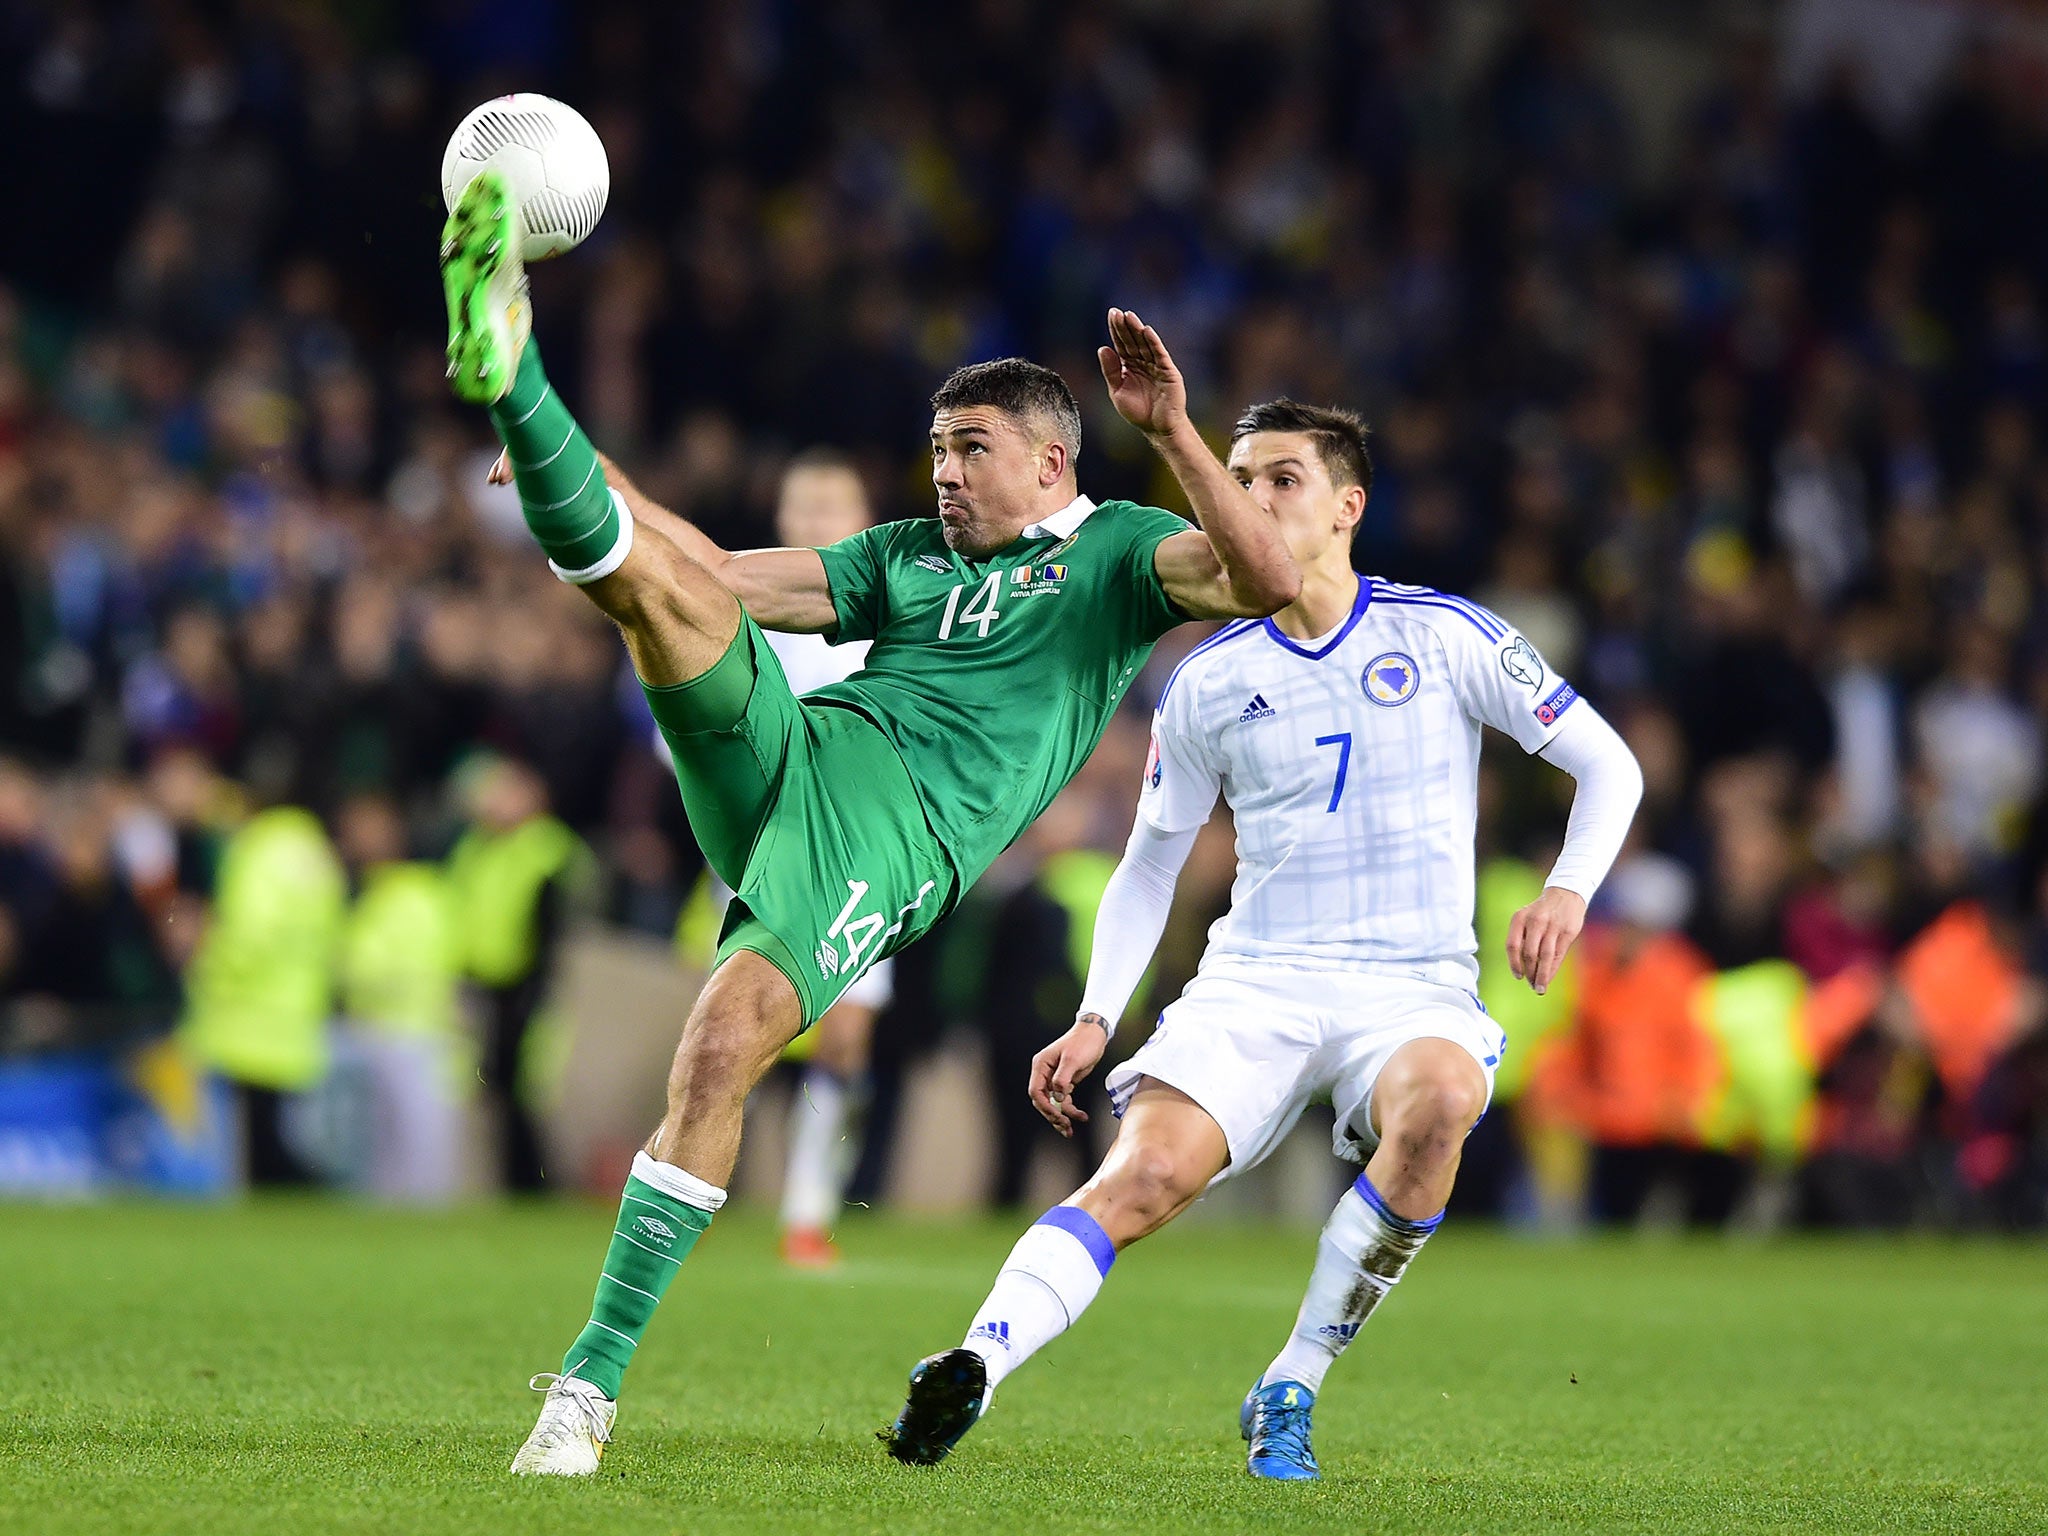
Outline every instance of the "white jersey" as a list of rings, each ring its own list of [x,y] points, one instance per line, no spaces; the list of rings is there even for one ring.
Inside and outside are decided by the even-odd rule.
[[[1577,695],[1506,622],[1476,604],[1426,588],[1361,578],[1354,607],[1340,628],[1311,645],[1295,642],[1268,619],[1235,622],[1196,647],[1168,680],[1156,717],[1138,814],[1160,832],[1186,831],[1208,820],[1220,789],[1235,817],[1238,867],[1229,912],[1213,927],[1205,960],[1227,956],[1444,980],[1462,973],[1476,981],[1475,845],[1481,724],[1497,727],[1532,753],[1548,742]]]
[[[817,688],[842,681],[863,668],[870,642],[860,641],[833,646],[821,635],[765,631],[768,642],[781,664],[792,692],[800,697]]]

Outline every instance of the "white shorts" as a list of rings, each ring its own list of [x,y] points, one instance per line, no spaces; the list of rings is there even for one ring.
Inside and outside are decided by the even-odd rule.
[[[1379,1142],[1371,1126],[1371,1098],[1378,1076],[1396,1049],[1418,1038],[1443,1038],[1466,1049],[1486,1073],[1489,1093],[1506,1044],[1504,1033],[1470,991],[1445,983],[1385,975],[1303,969],[1286,963],[1230,959],[1205,967],[1165,1012],[1150,1039],[1105,1080],[1115,1114],[1122,1116],[1141,1079],[1149,1076],[1186,1094],[1214,1118],[1226,1135],[1231,1161],[1217,1181],[1252,1169],[1278,1146],[1310,1103],[1329,1103],[1335,1111],[1334,1152],[1362,1164]]]

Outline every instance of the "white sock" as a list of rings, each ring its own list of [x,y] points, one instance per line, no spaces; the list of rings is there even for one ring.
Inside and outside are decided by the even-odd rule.
[[[787,1169],[781,1211],[783,1229],[806,1228],[829,1232],[839,1213],[849,1166],[844,1137],[853,1092],[845,1080],[821,1067],[807,1067],[791,1106]]]
[[[1019,1239],[1005,1262],[988,1297],[977,1312],[962,1346],[981,1356],[986,1363],[990,1390],[1026,1359],[1073,1324],[1094,1299],[1116,1256],[1112,1243],[1093,1218],[1076,1206],[1055,1205]]]
[[[1442,1220],[1442,1214],[1416,1222],[1394,1215],[1364,1173],[1340,1199],[1320,1235],[1316,1262],[1290,1339],[1262,1376],[1262,1383],[1293,1381],[1319,1392],[1327,1372]]]

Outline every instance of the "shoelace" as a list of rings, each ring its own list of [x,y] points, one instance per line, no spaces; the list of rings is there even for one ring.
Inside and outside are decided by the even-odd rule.
[[[595,1387],[576,1378],[555,1373],[539,1373],[530,1378],[528,1389],[545,1393],[549,1408],[558,1402],[573,1404],[576,1412],[583,1421],[582,1428],[593,1438],[601,1442],[609,1442],[609,1431],[596,1400],[602,1397]],[[547,1443],[553,1443],[555,1436],[551,1432],[543,1437]],[[551,1424],[548,1429],[552,1431],[557,1427]]]
[[[1292,1407],[1276,1404],[1261,1404],[1255,1426],[1255,1450],[1259,1455],[1275,1455],[1300,1465],[1307,1465],[1314,1459],[1309,1440],[1311,1418],[1309,1408],[1298,1405]]]

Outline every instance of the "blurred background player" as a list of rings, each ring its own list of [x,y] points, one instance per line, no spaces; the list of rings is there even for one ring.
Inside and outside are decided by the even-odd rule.
[[[797,1267],[828,1268],[838,1261],[831,1235],[857,1153],[850,1134],[859,1117],[875,1020],[893,998],[894,961],[886,958],[872,967],[783,1056],[801,1069],[792,1099],[781,1211],[781,1253]],[[812,448],[793,456],[780,479],[775,528],[781,543],[792,548],[822,548],[870,527],[874,521],[864,483],[851,460],[829,448]],[[870,647],[866,640],[833,645],[821,635],[769,632],[766,637],[797,697],[860,671]],[[697,897],[685,907],[677,941],[687,957],[708,969],[715,947],[719,917],[733,894],[707,867]],[[491,473],[495,483],[509,483],[509,464],[502,455]],[[657,730],[657,751],[668,755]]]
[[[1622,738],[1505,622],[1465,599],[1357,574],[1350,549],[1372,487],[1364,426],[1354,414],[1281,400],[1250,408],[1235,426],[1228,466],[1280,528],[1304,576],[1299,598],[1272,618],[1231,623],[1191,652],[1163,691],[1131,840],[1102,900],[1078,1022],[1032,1063],[1031,1101],[1063,1133],[1088,1116],[1072,1104],[1074,1082],[1092,1072],[1162,936],[1180,871],[1222,793],[1234,818],[1240,862],[1229,915],[1213,929],[1200,973],[1107,1084],[1122,1127],[1100,1171],[1020,1238],[959,1347],[921,1362],[887,1446],[899,1460],[927,1465],[947,1455],[1011,1371],[1073,1324],[1095,1297],[1119,1251],[1168,1223],[1217,1181],[1249,1171],[1276,1149],[1312,1101],[1333,1104],[1337,1155],[1367,1165],[1328,1220],[1292,1337],[1246,1396],[1240,1416],[1254,1476],[1297,1481],[1318,1477],[1309,1417],[1326,1372],[1442,1220],[1466,1135],[1485,1109],[1506,1039],[1478,999],[1473,919],[1480,727],[1492,726],[1578,781],[1565,841],[1539,895],[1512,919],[1505,946],[1514,976],[1546,990],[1626,836],[1643,777]]]
[[[790,1049],[789,1056],[806,1063],[793,1100],[781,1212],[781,1250],[786,1261],[802,1267],[830,1267],[839,1257],[830,1237],[856,1151],[848,1137],[857,1117],[876,1016],[889,1005],[893,991],[893,961],[883,959],[864,974]],[[829,449],[810,449],[793,458],[782,476],[776,510],[777,535],[786,546],[817,549],[851,537],[874,522],[863,481],[851,460]],[[853,675],[864,664],[870,643],[858,640],[835,646],[821,635],[769,632],[768,639],[796,696]]]

